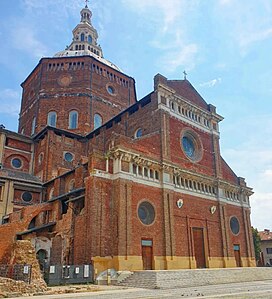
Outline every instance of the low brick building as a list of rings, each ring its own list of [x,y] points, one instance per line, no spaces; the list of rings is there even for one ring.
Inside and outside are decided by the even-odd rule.
[[[81,12],[81,23],[73,30],[73,41],[69,47],[52,58],[43,58],[23,83],[23,92],[18,134],[0,128],[0,214],[3,218],[3,224],[0,228],[0,262],[8,262],[15,238],[31,240],[41,261],[50,264],[93,264],[97,272],[111,267],[121,270],[201,268],[255,266],[254,250],[251,233],[249,197],[253,190],[247,186],[244,179],[237,176],[220,155],[219,134],[219,122],[223,120],[213,105],[207,104],[186,78],[182,80],[170,80],[159,74],[154,77],[154,90],[141,100],[136,101],[135,80],[103,57],[102,50],[97,44],[97,33],[90,22],[92,14],[87,5]]]

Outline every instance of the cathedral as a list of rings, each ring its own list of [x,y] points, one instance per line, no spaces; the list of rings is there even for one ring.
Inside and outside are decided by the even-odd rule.
[[[97,273],[109,268],[120,270],[150,270],[243,267],[255,266],[254,250],[251,232],[249,196],[254,194],[243,178],[237,176],[220,155],[220,136],[219,123],[224,119],[216,111],[216,107],[206,102],[186,78],[182,80],[171,80],[158,73],[154,78],[154,90],[139,101],[136,96],[135,80],[103,56],[103,52],[97,41],[98,35],[92,24],[92,13],[87,5],[81,11],[81,22],[75,27],[71,44],[64,50],[49,58],[42,58],[22,84],[23,88],[18,133],[0,127],[0,221],[0,263],[5,263],[9,260],[15,240],[31,240],[38,258],[48,265],[75,265],[92,264]]]

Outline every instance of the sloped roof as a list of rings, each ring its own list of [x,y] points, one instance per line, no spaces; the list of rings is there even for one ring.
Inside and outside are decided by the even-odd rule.
[[[168,86],[175,90],[178,94],[186,99],[199,106],[205,109],[205,110],[209,110],[209,107],[207,103],[196,90],[190,82],[186,79],[187,80],[167,80],[167,82]]]
[[[238,182],[238,178],[237,176],[231,168],[223,158],[221,156],[221,161],[222,171],[223,179],[224,179],[229,182],[231,182],[235,184],[239,183]]]
[[[20,180],[32,182],[37,183],[42,183],[40,179],[37,177],[28,173],[20,171],[17,171],[9,169],[4,168],[0,170],[0,177],[10,178]]]
[[[272,232],[269,231],[271,230],[265,230],[260,232],[259,231],[259,235],[261,239],[261,241],[269,241],[271,240],[272,242]]]

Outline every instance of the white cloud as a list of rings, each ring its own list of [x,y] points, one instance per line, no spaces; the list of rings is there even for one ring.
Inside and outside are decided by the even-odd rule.
[[[246,48],[252,44],[259,41],[263,41],[272,37],[272,28],[268,28],[270,29],[265,29],[261,31],[255,32],[253,32],[250,34],[241,33],[240,37],[239,38],[239,43],[242,48]]]
[[[254,195],[252,196],[251,197],[251,221],[253,226],[258,228],[258,230],[262,230],[266,228],[271,229],[272,229],[272,219],[271,215],[272,203],[272,192],[268,192],[266,193],[256,190]]]
[[[194,68],[195,64],[195,57],[198,51],[198,48],[196,44],[189,44],[177,50],[169,51],[160,58],[157,63],[160,66],[166,71],[171,72],[173,72],[177,70],[177,68],[182,67],[188,71],[192,70]],[[181,71],[183,70],[182,68]]]
[[[199,84],[201,87],[206,87],[210,88],[215,86],[216,85],[221,83],[222,81],[222,79],[221,78],[217,78],[217,79],[210,80],[210,81]]]
[[[169,28],[181,15],[184,10],[186,3],[184,0],[167,0],[169,1],[161,0],[136,0],[138,1],[130,0],[123,0],[124,5],[128,5],[134,10],[138,10],[142,15],[142,13],[146,13],[151,14],[153,10],[153,13],[157,13],[159,11],[161,12],[163,16],[163,20],[159,20],[161,23],[163,32],[166,32]]]
[[[142,18],[145,17],[149,19],[144,24],[151,27],[153,34],[149,42],[151,46],[161,51],[160,57],[157,60],[157,65],[165,71],[171,73],[175,71],[180,67],[182,69],[190,70],[194,68],[197,60],[198,46],[195,42],[190,41],[188,30],[189,28],[186,19],[190,14],[190,10],[192,11],[198,5],[199,1],[197,0],[188,1],[184,0],[140,0],[136,1],[130,0],[122,0],[124,4],[132,10],[136,11]]]
[[[30,27],[27,27],[19,26],[15,28],[14,27],[12,34],[13,37],[12,40],[14,48],[19,50],[24,51],[33,56],[37,58],[42,58],[40,57],[45,56],[48,54],[48,50],[46,46],[35,36],[35,34],[34,30]]]
[[[234,1],[232,0],[219,0],[219,4],[222,5],[228,5],[232,3]]]
[[[254,1],[248,1],[246,6],[242,1],[224,0],[220,0],[217,6],[216,15],[222,25],[223,25],[222,30],[227,29],[226,33],[232,37],[229,42],[233,42],[233,46],[238,46],[241,54],[244,55],[258,42],[266,40],[272,37],[272,26],[271,17],[272,5],[271,1],[264,0]]]
[[[18,116],[18,115],[20,108],[20,94],[18,91],[10,89],[3,89],[5,90],[0,90],[0,99],[1,103],[0,108],[0,113],[7,114],[14,116]]]

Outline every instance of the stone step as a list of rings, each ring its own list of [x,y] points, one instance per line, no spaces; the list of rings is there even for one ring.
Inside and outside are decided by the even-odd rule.
[[[224,283],[245,282],[264,280],[272,280],[272,268],[225,268],[223,269],[211,269],[177,270],[145,271],[137,271],[122,281],[119,285],[130,287],[149,288],[161,288],[165,289],[179,287],[188,287],[220,284]]]

